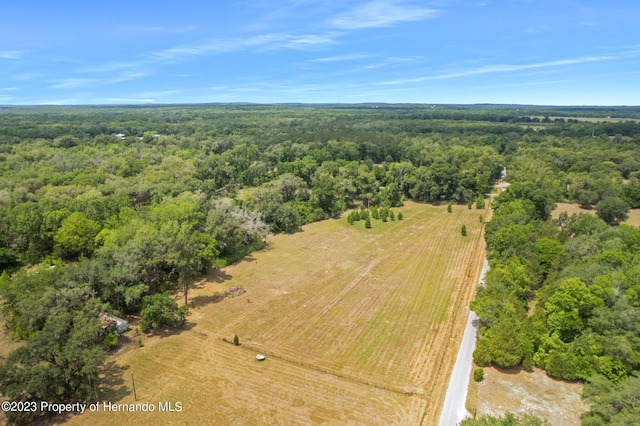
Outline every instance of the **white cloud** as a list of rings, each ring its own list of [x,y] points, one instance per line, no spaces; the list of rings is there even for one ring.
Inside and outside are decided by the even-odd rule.
[[[118,71],[128,69],[135,68],[139,66],[139,64],[135,62],[121,62],[119,63],[114,63],[95,66],[85,67],[78,70],[78,72],[85,73],[99,73],[106,72],[104,73]]]
[[[284,48],[293,49],[306,49],[336,43],[335,38],[337,34],[328,33],[326,34],[318,34],[296,35],[274,33],[272,34],[264,34],[246,38],[224,39],[214,40],[208,43],[197,45],[175,47],[150,53],[146,57],[147,61],[151,62],[174,63],[182,62],[190,57],[206,55],[212,55],[255,48],[272,49],[280,49]]]
[[[369,58],[373,55],[365,54],[344,54],[346,55],[341,55],[314,59],[311,61],[316,62],[335,62],[350,61]]]
[[[542,68],[547,68],[586,63],[593,62],[598,62],[617,59],[615,56],[591,56],[589,57],[583,57],[528,64],[516,65],[506,65],[502,64],[485,66],[468,70],[438,74],[407,79],[392,80],[380,83],[386,85],[393,85],[420,82],[424,81],[449,79],[477,75],[499,73],[512,72]]]
[[[20,81],[27,81],[35,79],[35,78],[40,76],[40,74],[32,73],[24,73],[22,74],[17,74],[10,77],[11,80]]]
[[[438,11],[434,9],[430,9],[419,6],[406,5],[396,0],[375,0],[352,9],[333,18],[330,23],[334,28],[349,30],[379,27],[388,27],[403,22],[419,21],[428,18],[432,18],[438,15]]]
[[[48,87],[54,89],[71,89],[90,86],[98,82],[98,79],[78,78],[68,78],[59,80],[54,84]]]
[[[173,89],[174,90],[154,91],[141,93],[136,95],[141,97],[148,98],[164,97],[183,93],[185,91],[181,90],[177,90]]]
[[[18,51],[12,50],[10,51],[0,51],[0,59],[13,60],[15,60],[20,59],[25,52],[21,51]]]

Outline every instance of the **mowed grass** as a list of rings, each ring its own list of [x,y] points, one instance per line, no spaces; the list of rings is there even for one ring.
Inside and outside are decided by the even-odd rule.
[[[134,403],[130,374],[134,373],[138,402],[182,401],[183,409],[181,413],[151,412],[96,412],[70,418],[70,423],[111,424],[255,424],[266,423],[293,424],[325,423],[388,424],[413,424],[435,419],[457,350],[456,338],[465,321],[483,255],[482,228],[478,216],[487,212],[456,205],[449,214],[445,207],[408,203],[394,212],[403,211],[404,221],[372,221],[373,229],[365,229],[362,221],[350,226],[344,218],[307,225],[301,233],[274,236],[268,249],[256,253],[241,262],[211,274],[189,293],[193,307],[190,329],[169,336],[147,338],[144,347],[130,349],[112,357],[124,369],[111,380],[119,386],[119,391],[101,395],[112,402]],[[215,293],[232,286],[241,286],[248,292],[240,297],[219,299]],[[238,334],[241,346],[223,342],[222,337],[230,341]],[[264,362],[254,360],[258,350],[268,356]],[[461,236],[460,227],[467,226],[468,236]]]

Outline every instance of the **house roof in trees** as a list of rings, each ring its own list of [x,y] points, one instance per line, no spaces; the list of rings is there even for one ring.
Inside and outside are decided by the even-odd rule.
[[[100,313],[99,318],[103,330],[107,328],[112,325],[115,325],[117,335],[123,334],[128,328],[128,322],[125,320],[115,316],[104,313]]]

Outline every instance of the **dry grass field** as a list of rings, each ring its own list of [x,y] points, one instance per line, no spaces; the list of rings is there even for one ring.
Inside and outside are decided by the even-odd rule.
[[[143,337],[144,347],[138,347],[134,331],[130,331],[129,343],[108,358],[107,381],[110,387],[102,392],[100,400],[123,404],[135,403],[131,378],[134,374],[138,402],[156,403],[156,411],[131,413],[100,410],[66,419],[69,424],[235,424],[434,424],[438,417],[475,286],[485,252],[479,215],[489,213],[456,205],[450,214],[445,207],[408,203],[401,209],[406,220],[383,223],[374,219],[372,229],[366,230],[362,221],[350,227],[345,218],[306,225],[301,233],[273,236],[269,248],[221,270],[212,272],[189,293],[192,310],[189,329],[174,333]],[[158,412],[157,402],[182,402],[182,412]],[[242,286],[247,293],[235,298],[221,298],[218,293],[232,286]],[[241,345],[237,347],[221,339],[231,340],[238,334]],[[260,363],[254,357],[259,351],[268,357]],[[469,236],[461,237],[461,225],[466,224]]]
[[[586,213],[595,215],[595,209],[589,210],[581,208],[578,204],[564,203],[557,203],[557,207],[552,213],[552,218],[557,219],[562,212],[566,212],[570,215],[574,214]],[[640,226],[640,209],[631,209],[629,212],[629,218],[623,223],[633,226]]]

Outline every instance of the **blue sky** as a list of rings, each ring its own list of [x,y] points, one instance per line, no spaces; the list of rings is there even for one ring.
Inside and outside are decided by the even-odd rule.
[[[640,1],[544,0],[444,0],[424,1],[402,0],[341,0],[173,1],[56,1],[4,0],[0,14],[0,104],[130,104],[224,102],[296,102],[319,103],[401,102],[416,103],[508,103],[558,105],[640,105]]]

